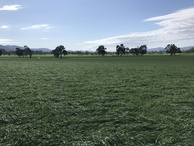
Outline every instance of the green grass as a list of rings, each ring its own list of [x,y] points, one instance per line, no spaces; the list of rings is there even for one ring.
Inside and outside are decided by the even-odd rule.
[[[25,58],[1,56],[0,59],[0,145],[22,146],[52,145],[81,146],[152,146],[193,145],[194,139],[194,55],[179,55],[175,56],[157,55],[146,55],[142,57],[129,56],[125,57],[114,57],[110,56],[106,57],[90,56],[66,56],[63,60],[45,56],[29,58]]]

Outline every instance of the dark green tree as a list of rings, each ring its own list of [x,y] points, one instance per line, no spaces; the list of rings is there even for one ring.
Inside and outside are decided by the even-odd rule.
[[[18,55],[20,57],[25,55],[25,56],[29,55],[31,59],[32,53],[31,49],[27,46],[25,44],[24,49],[20,49],[18,46],[16,49],[16,55]]]
[[[24,55],[24,50],[17,47],[16,50],[16,55],[18,55],[20,57]]]
[[[142,55],[147,54],[147,45],[141,45],[139,48],[139,53]]]
[[[68,54],[67,49],[66,51],[64,48],[63,53],[64,56]]]
[[[137,48],[132,48],[129,50],[129,54],[130,53],[137,56],[139,55],[139,49]]]
[[[147,53],[147,45],[142,45],[139,47],[135,48],[131,48],[129,52],[133,54],[134,55],[139,56],[137,55],[141,55],[141,56]]]
[[[119,56],[125,55],[128,48],[124,48],[126,47],[122,44],[116,46],[116,51],[117,55],[121,55]]]
[[[98,54],[104,56],[107,52],[106,53],[106,48],[102,45],[100,45],[96,50]]]
[[[62,55],[67,55],[67,51],[66,51],[64,46],[62,45],[60,45],[56,47],[52,52],[57,59],[58,57],[62,58]]]
[[[180,47],[179,49],[175,44],[169,44],[165,47],[166,53],[170,53],[171,56],[176,54],[177,53],[181,53]]]
[[[26,45],[24,45],[24,51],[23,49],[24,53],[25,56],[29,55],[31,59],[32,55],[32,50]]]
[[[0,48],[0,57],[2,54],[2,50]]]

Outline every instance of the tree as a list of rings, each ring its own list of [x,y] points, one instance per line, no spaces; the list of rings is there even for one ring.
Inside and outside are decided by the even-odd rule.
[[[124,56],[128,48],[124,48],[126,47],[122,44],[116,46],[116,51],[117,55],[118,55],[122,56],[124,53]]]
[[[147,54],[147,45],[141,45],[139,48],[139,53],[142,55]]]
[[[32,53],[31,49],[27,46],[25,44],[24,49],[21,49],[17,47],[16,50],[16,55],[18,55],[20,57],[25,55],[25,56],[29,55],[31,59]]]
[[[128,51],[134,55],[138,56],[139,54],[139,49],[137,48],[132,48]]]
[[[67,51],[66,51],[64,46],[62,45],[60,45],[56,47],[52,52],[57,59],[58,57],[62,58],[62,54],[65,55],[67,55]]]
[[[96,50],[98,54],[104,56],[107,52],[106,53],[106,48],[102,45],[100,45]]]
[[[64,56],[68,54],[68,53],[64,48],[63,53]]]
[[[6,49],[1,49],[0,47],[0,56],[4,54],[9,54],[11,52],[9,51],[4,50]]]
[[[25,56],[29,55],[31,59],[32,53],[31,49],[27,46],[25,44],[24,49],[24,54]]]
[[[16,50],[16,55],[18,55],[20,57],[24,55],[24,50],[21,49],[17,47]]]
[[[135,48],[131,48],[129,52],[133,54],[134,55],[138,56],[140,53],[141,56],[147,53],[147,45],[142,45],[139,47]]]
[[[181,53],[180,47],[179,49],[175,44],[169,44],[165,47],[166,53],[170,53],[171,56],[176,54],[177,53]]]

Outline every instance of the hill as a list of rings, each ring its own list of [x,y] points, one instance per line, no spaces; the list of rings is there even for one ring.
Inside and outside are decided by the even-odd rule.
[[[156,47],[158,48],[152,48],[146,50],[149,52],[155,52],[164,51],[164,48],[160,47]]]
[[[18,47],[23,49],[25,47],[14,45],[0,45],[0,49],[3,49],[7,51],[15,51],[15,47],[16,48]],[[146,51],[151,52],[159,52],[164,51],[164,48],[162,47],[157,47],[155,48],[148,48],[148,50]],[[51,50],[47,48],[30,48],[35,51],[39,50],[37,51],[47,52],[51,52]],[[191,49],[193,47],[194,47],[194,46],[186,46],[187,47],[183,47],[179,48],[182,50],[180,51],[185,51]],[[92,53],[95,51],[84,50],[80,50],[80,52],[87,52],[85,51]],[[68,52],[76,52],[78,51],[79,53],[79,50],[68,50]]]
[[[22,49],[25,47],[14,45],[0,45],[0,49],[3,49],[7,51],[15,51],[15,47],[16,49],[17,47]],[[51,52],[51,50],[47,48],[30,48],[35,51],[38,50],[44,52]]]

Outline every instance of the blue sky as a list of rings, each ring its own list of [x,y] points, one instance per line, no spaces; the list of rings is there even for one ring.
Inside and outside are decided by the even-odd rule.
[[[35,0],[31,1],[27,0],[0,0],[0,44],[5,45],[27,45],[31,48],[46,48],[53,49],[59,45],[64,45],[67,50],[95,50],[100,45],[104,45],[108,51],[114,51],[116,45],[122,43],[127,47],[131,48],[146,44],[148,48],[163,47],[170,43],[174,43],[179,47],[194,45],[194,0]]]

